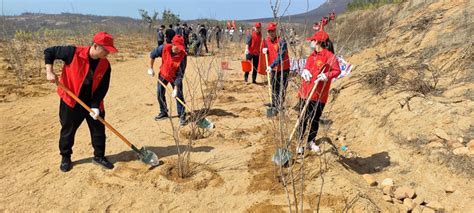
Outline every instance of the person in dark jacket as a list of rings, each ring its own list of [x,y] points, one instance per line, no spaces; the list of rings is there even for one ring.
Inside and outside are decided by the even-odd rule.
[[[80,105],[62,89],[58,87],[57,92],[60,97],[59,115],[61,126],[59,144],[59,148],[62,158],[60,166],[60,170],[64,172],[70,171],[73,165],[71,160],[72,150],[74,143],[75,133],[85,118],[88,125],[94,150],[94,155],[92,162],[101,166],[106,169],[113,169],[114,165],[105,158],[105,144],[106,138],[105,131],[105,127],[101,122],[97,120],[98,116],[105,118],[105,111],[103,101],[109,87],[111,68],[109,61],[107,59],[108,54],[117,52],[113,42],[113,37],[109,34],[105,32],[99,32],[94,36],[92,46],[83,47],[81,46],[55,46],[44,49],[44,53],[46,68],[46,77],[48,81],[55,82],[59,81],[53,70],[53,62],[58,59],[62,60],[64,64],[59,82],[69,89],[85,103],[91,108],[94,113],[90,113]]]
[[[157,47],[158,47],[164,44],[165,38],[164,32],[165,28],[164,24],[163,26],[162,24],[159,29],[157,31]]]
[[[169,29],[166,29],[165,33],[166,41],[167,44],[171,44],[172,42],[172,40],[176,34],[175,29],[174,31],[173,26],[171,23],[169,26]]]

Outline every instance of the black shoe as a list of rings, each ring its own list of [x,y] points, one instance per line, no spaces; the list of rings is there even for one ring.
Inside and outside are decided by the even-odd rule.
[[[184,126],[188,124],[188,122],[185,115],[181,115],[180,117],[179,115],[179,122],[180,126]]]
[[[155,115],[155,119],[154,117],[155,121],[161,120],[169,117],[167,113],[161,113],[156,116]]]
[[[70,157],[63,156],[61,162],[60,166],[60,170],[63,172],[67,172],[71,170],[72,168],[72,162]]]
[[[93,163],[100,166],[105,169],[113,169],[114,167],[114,165],[108,161],[105,157],[94,157],[92,161],[92,163]]]
[[[258,83],[254,80],[253,79],[252,84],[256,84]]]

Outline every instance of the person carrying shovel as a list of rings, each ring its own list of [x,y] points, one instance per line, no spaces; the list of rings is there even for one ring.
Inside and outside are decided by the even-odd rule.
[[[283,109],[283,104],[285,99],[287,84],[288,86],[288,78],[290,67],[290,62],[288,54],[287,44],[285,40],[278,37],[276,32],[277,24],[270,22],[267,26],[268,36],[263,42],[262,54],[268,54],[268,56],[266,72],[271,74],[272,99],[272,103],[270,103],[270,107],[278,110],[279,111]]]
[[[92,46],[55,46],[44,49],[44,53],[46,68],[46,77],[49,81],[63,85],[68,88],[86,104],[91,108],[91,113],[82,107],[62,88],[58,87],[57,92],[60,97],[59,115],[61,126],[59,144],[59,148],[62,159],[60,165],[60,170],[64,172],[70,171],[73,165],[71,160],[72,150],[74,143],[75,133],[85,118],[88,125],[94,150],[93,163],[101,166],[106,169],[113,169],[114,165],[105,158],[106,137],[104,124],[97,120],[99,116],[104,118],[105,112],[103,101],[109,87],[111,68],[109,61],[107,59],[108,54],[118,52],[114,45],[113,36],[105,32],[100,32],[94,35]],[[65,62],[59,80],[53,70],[53,63],[57,58]]]
[[[312,151],[318,152],[319,148],[315,142],[315,140],[319,127],[319,123],[321,115],[327,101],[332,79],[337,77],[341,73],[337,59],[334,54],[334,53],[327,49],[332,48],[332,44],[329,39],[329,35],[324,31],[320,31],[315,33],[312,37],[305,39],[311,41],[310,46],[312,52],[309,56],[304,69],[301,73],[302,81],[298,94],[300,98],[300,103],[304,102],[308,99],[310,99],[309,105],[301,119],[302,126],[299,138],[299,142],[303,140],[304,133],[307,127],[308,123],[310,123],[310,127],[309,134],[306,145],[301,146],[297,148],[297,154],[303,154],[305,148],[309,148]],[[317,81],[316,89],[312,96],[308,97],[312,89]]]
[[[252,81],[253,84],[256,84],[257,72],[258,67],[259,63],[259,57],[261,49],[262,43],[261,23],[256,21],[255,25],[255,29],[252,33],[252,34],[247,36],[245,54],[246,60],[252,61],[253,64]],[[245,82],[248,82],[249,72],[245,72],[244,77]]]
[[[155,118],[156,121],[164,119],[169,117],[166,101],[165,93],[166,89],[165,85],[169,84],[170,82],[173,88],[172,97],[177,98],[184,102],[183,89],[182,83],[186,67],[186,59],[187,55],[185,50],[184,39],[181,35],[176,35],[172,40],[171,44],[165,44],[153,50],[150,54],[150,58],[148,72],[149,76],[154,76],[154,72],[153,68],[154,62],[157,57],[161,57],[162,61],[158,78],[157,91],[157,97],[160,108],[160,113]],[[182,103],[178,101],[177,104],[177,108],[180,124],[183,126],[187,124],[186,118],[185,109]]]

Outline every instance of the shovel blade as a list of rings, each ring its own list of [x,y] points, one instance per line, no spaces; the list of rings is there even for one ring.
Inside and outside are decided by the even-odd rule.
[[[140,152],[139,157],[142,162],[149,165],[154,166],[158,166],[159,164],[159,159],[157,155],[153,152],[147,149],[145,148],[147,147],[142,147],[140,150]]]
[[[205,118],[203,118],[196,122],[196,123],[199,128],[206,129],[213,129],[215,127],[213,123],[207,119]]]
[[[292,156],[292,153],[287,149],[282,148],[278,148],[272,158],[272,160],[276,165],[281,166],[282,166],[288,163],[290,160]]]
[[[277,108],[275,107],[267,107],[266,112],[266,116],[269,118],[275,116],[278,112]]]

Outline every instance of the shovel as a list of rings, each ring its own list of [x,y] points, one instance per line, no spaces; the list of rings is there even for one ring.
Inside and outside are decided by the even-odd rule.
[[[159,160],[157,156],[154,152],[151,151],[146,149],[146,147],[143,147],[139,149],[136,147],[130,142],[120,133],[101,117],[99,116],[96,118],[102,123],[121,139],[124,142],[134,151],[138,154],[139,159],[144,163],[148,165],[154,166],[158,166],[159,164]],[[58,86],[62,89],[71,97],[83,107],[88,111],[93,113],[93,111],[71,91],[65,86],[61,83],[57,81],[56,82],[57,86]]]
[[[205,118],[200,118],[196,123],[196,124],[199,128],[206,129],[211,129],[215,128],[215,126],[212,122]],[[192,112],[189,106],[183,102],[180,98],[176,97],[174,98],[185,107],[185,109],[191,112]],[[165,89],[165,91],[167,87],[158,77],[158,81]]]
[[[313,86],[302,110],[298,119],[297,120],[288,140],[284,147],[285,148],[278,148],[274,154],[272,158],[272,161],[279,166],[281,166],[287,164],[291,158],[292,154],[288,149],[288,148],[295,133],[300,123],[303,118],[308,107],[310,101],[316,89],[318,84],[320,81],[319,77],[315,82]],[[320,69],[323,71],[327,65],[325,65]]]
[[[267,73],[267,78],[268,86],[270,101],[270,106],[268,106],[266,110],[266,114],[268,118],[275,116],[277,112],[277,108],[272,106],[272,93],[271,80],[270,73]],[[267,67],[268,65],[268,55],[266,52],[265,56],[265,60]]]

